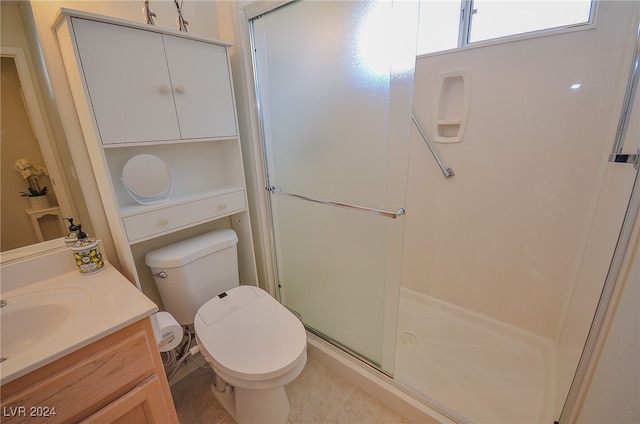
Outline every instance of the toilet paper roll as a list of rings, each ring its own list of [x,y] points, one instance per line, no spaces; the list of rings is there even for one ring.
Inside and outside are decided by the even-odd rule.
[[[171,314],[163,311],[153,314],[153,324],[156,341],[161,352],[166,352],[171,350],[178,346],[182,339],[183,335],[183,329],[181,326]]]

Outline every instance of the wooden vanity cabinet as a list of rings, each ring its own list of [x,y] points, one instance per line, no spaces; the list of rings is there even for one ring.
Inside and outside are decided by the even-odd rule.
[[[2,422],[9,424],[43,420],[48,423],[179,423],[159,352],[156,346],[150,319],[145,318],[28,374],[2,386]]]

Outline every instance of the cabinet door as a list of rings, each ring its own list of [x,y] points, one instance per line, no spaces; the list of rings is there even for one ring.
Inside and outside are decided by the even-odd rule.
[[[74,18],[73,27],[82,67],[99,133],[103,144],[179,139],[180,136],[161,34],[92,21]]]
[[[236,136],[236,127],[235,114],[226,47],[174,36],[164,35],[165,46],[182,139]]]
[[[158,375],[154,375],[131,391],[112,403],[83,421],[82,424],[112,424],[117,423],[128,424],[167,423],[172,422],[175,415],[170,413],[167,409]]]

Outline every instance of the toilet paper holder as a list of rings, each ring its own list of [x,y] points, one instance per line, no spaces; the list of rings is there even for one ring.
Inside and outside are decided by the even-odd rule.
[[[165,311],[161,311],[151,315],[151,319],[156,343],[160,352],[167,352],[177,347],[182,340],[184,333],[184,329],[171,314]]]

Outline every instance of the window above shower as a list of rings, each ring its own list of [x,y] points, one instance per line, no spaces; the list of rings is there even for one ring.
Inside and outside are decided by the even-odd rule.
[[[422,55],[473,45],[477,43],[491,43],[511,41],[515,39],[545,35],[578,28],[588,28],[594,21],[596,0],[572,0],[550,1],[521,0],[517,1],[482,0],[420,0],[420,15],[417,54]]]

